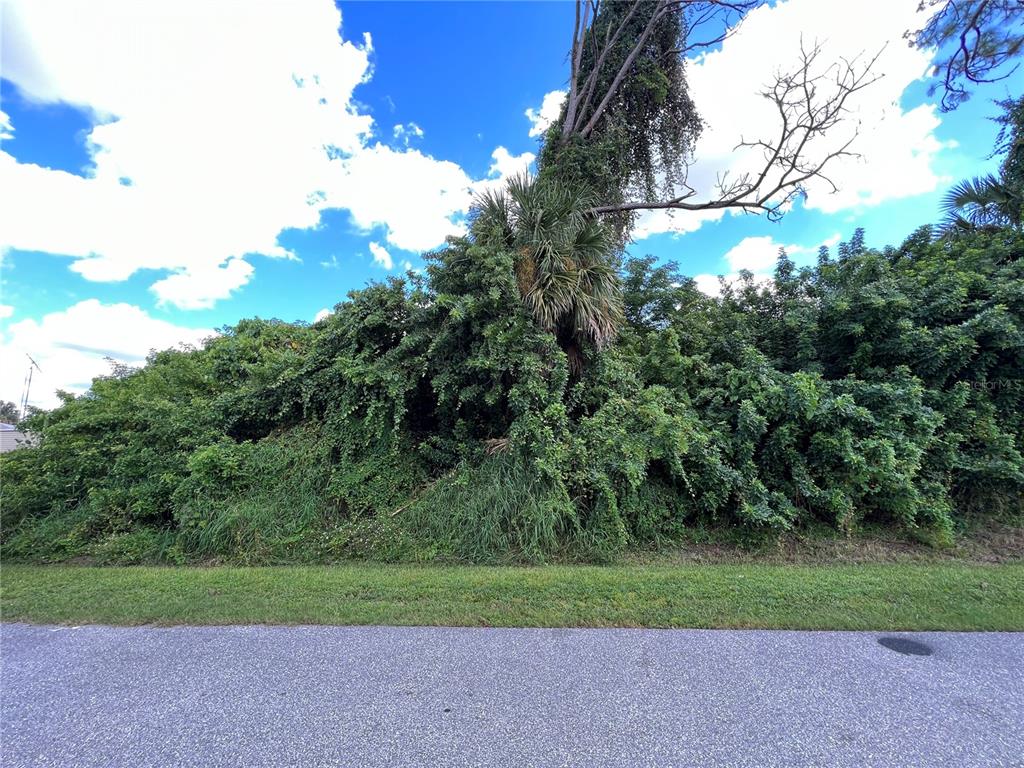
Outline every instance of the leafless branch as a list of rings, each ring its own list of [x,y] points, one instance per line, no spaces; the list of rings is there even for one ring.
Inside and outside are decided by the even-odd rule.
[[[913,46],[927,49],[936,48],[939,54],[934,66],[934,74],[942,79],[930,88],[929,94],[942,89],[941,108],[950,112],[969,97],[969,87],[1006,80],[1019,70],[1019,57],[1024,48],[1024,0],[920,0],[918,11],[929,20],[923,28],[906,32],[904,36]]]
[[[674,6],[669,0],[657,0],[657,6],[640,37],[633,47],[616,74],[614,79],[587,123],[580,129],[579,134],[584,138],[590,134],[605,111],[612,98],[617,94],[622,83],[659,22]],[[600,70],[595,69],[595,74]]]
[[[687,28],[687,38],[685,46],[674,51],[675,55],[684,56],[693,51],[718,45],[734,35],[740,29],[740,23],[747,12],[759,4],[756,0],[748,0],[744,2],[694,2],[685,5]],[[721,31],[711,38],[701,39],[702,28],[709,24],[718,27]],[[699,38],[694,42],[690,41],[695,37]]]
[[[843,60],[823,67],[818,65],[822,52],[821,44],[816,44],[809,49],[801,42],[799,63],[791,73],[777,73],[773,83],[760,94],[772,102],[779,117],[779,129],[775,137],[740,141],[735,149],[761,150],[763,158],[758,171],[745,173],[733,179],[721,175],[709,200],[693,200],[697,193],[687,183],[685,193],[671,199],[632,202],[595,207],[592,212],[599,214],[644,210],[711,210],[727,208],[766,213],[771,217],[779,216],[789,202],[803,193],[807,182],[815,178],[835,187],[825,174],[825,167],[837,158],[854,155],[850,148],[857,135],[856,126],[846,138],[834,142],[837,131],[849,118],[848,99],[882,77],[873,72],[881,50],[869,59]]]
[[[596,40],[593,34],[589,36],[594,54],[595,64],[591,69],[586,81],[581,89],[570,89],[565,119],[563,123],[562,138],[567,138],[579,129],[578,121],[584,114],[591,101],[599,77],[608,55],[618,42],[619,38],[640,5],[638,1],[631,7],[629,12],[612,33],[611,27],[608,28],[599,50],[595,50]],[[579,40],[574,39],[573,54],[577,62],[581,60],[586,36],[585,24]],[[573,83],[575,85],[579,72],[578,62]]]
[[[575,9],[575,19],[573,35],[573,42],[571,52],[571,64],[570,87],[568,98],[566,123],[574,121],[578,98],[578,88],[579,72],[587,30],[589,11],[592,3],[576,0]],[[582,18],[581,17],[581,6],[583,7]]]

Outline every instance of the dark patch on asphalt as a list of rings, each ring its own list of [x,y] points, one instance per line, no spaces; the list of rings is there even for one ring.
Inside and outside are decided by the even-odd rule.
[[[931,646],[924,643],[903,637],[890,637],[881,637],[877,642],[882,646],[904,655],[931,656],[934,652]]]

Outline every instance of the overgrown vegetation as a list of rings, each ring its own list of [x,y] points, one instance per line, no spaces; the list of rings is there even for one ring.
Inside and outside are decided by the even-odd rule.
[[[735,527],[763,536],[821,522],[852,533],[867,522],[893,525],[944,542],[973,514],[1020,514],[1024,482],[1024,234],[1010,227],[934,235],[924,227],[897,248],[867,250],[861,232],[813,268],[797,269],[783,253],[773,281],[762,285],[749,276],[710,299],[671,266],[644,259],[627,261],[620,283],[623,319],[616,341],[600,349],[588,335],[573,337],[578,369],[556,333],[537,321],[521,291],[516,264],[524,255],[470,236],[432,255],[426,276],[358,290],[314,327],[247,320],[196,350],[157,352],[142,370],[119,370],[56,410],[28,420],[41,444],[3,456],[3,555],[52,562],[87,554],[104,562],[226,560],[245,563],[314,562],[360,556],[388,560],[546,558],[558,553],[605,558],[633,546],[670,541],[692,526]]]
[[[604,560],[634,547],[669,544],[694,527],[725,529],[750,538],[769,537],[813,525],[852,535],[866,525],[890,525],[941,546],[977,516],[996,514],[1019,520],[1024,502],[1024,235],[1021,228],[1020,102],[1007,102],[1001,146],[1008,153],[1000,177],[963,200],[950,198],[950,222],[942,228],[921,227],[899,246],[869,250],[862,229],[812,267],[797,267],[783,251],[768,282],[746,275],[711,299],[671,265],[644,258],[622,261],[633,210],[731,208],[777,212],[821,171],[789,151],[770,153],[765,172],[721,189],[718,200],[691,204],[684,170],[700,125],[685,92],[686,22],[675,3],[650,4],[602,4],[576,25],[572,74],[578,113],[569,104],[547,137],[538,177],[515,179],[505,192],[480,199],[467,234],[427,257],[426,273],[358,289],[315,326],[247,319],[196,349],[156,352],[141,370],[117,368],[85,394],[24,422],[39,444],[2,456],[2,551],[5,558],[52,562],[84,556],[108,563],[227,561],[247,564],[327,562],[353,557],[393,560],[541,561],[555,556]],[[800,107],[785,88],[773,91],[782,115],[806,107],[813,116],[782,138],[782,147],[821,140],[843,115],[845,99],[871,81],[849,67],[839,73],[831,101]],[[817,48],[803,53],[803,79],[784,82],[812,84]],[[659,203],[625,203],[629,196],[676,195]]]

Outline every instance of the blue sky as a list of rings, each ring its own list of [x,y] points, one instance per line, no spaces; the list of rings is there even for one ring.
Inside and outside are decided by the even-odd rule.
[[[181,2],[167,7],[110,0],[76,7],[42,0],[12,4],[5,17],[0,89],[0,245],[3,249],[0,399],[20,400],[26,351],[41,362],[31,400],[51,406],[55,388],[83,390],[111,357],[138,363],[150,348],[192,341],[248,315],[310,321],[358,286],[422,265],[421,255],[459,228],[473,193],[526,166],[538,149],[536,119],[556,109],[567,77],[566,51],[574,13],[571,3],[261,3]],[[737,135],[768,129],[756,92],[775,68],[790,64],[797,34],[823,41],[824,56],[852,55],[887,44],[877,71],[885,76],[856,104],[861,158],[834,169],[837,196],[816,188],[778,224],[750,215],[652,217],[644,220],[630,252],[674,260],[706,287],[743,267],[766,273],[779,244],[788,246],[798,262],[863,225],[873,246],[899,241],[918,225],[936,219],[939,199],[952,181],[995,167],[987,157],[995,135],[991,99],[1020,94],[1022,77],[988,87],[954,114],[940,114],[927,94],[927,54],[907,48],[901,32],[914,22],[917,0],[868,0],[856,19],[839,0],[786,0],[759,9],[723,47],[689,68],[692,90],[708,126],[699,146],[695,179],[740,166],[731,151]]]

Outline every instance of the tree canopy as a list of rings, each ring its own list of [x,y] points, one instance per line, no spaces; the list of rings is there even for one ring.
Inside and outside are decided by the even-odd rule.
[[[13,424],[19,420],[20,416],[18,407],[14,402],[8,401],[0,401],[0,421]]]

